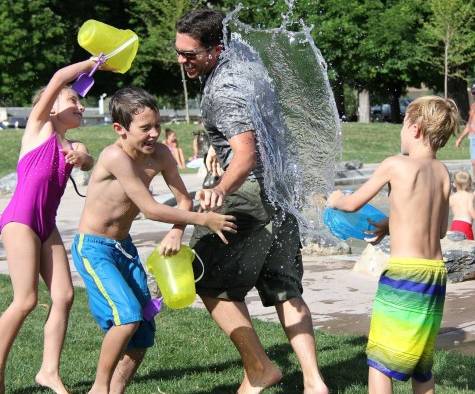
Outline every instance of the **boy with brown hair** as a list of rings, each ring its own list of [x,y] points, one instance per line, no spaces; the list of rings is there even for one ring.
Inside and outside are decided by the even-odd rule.
[[[129,234],[132,222],[139,212],[144,212],[146,219],[175,224],[159,245],[160,254],[170,255],[177,253],[180,248],[184,229],[187,223],[207,226],[225,242],[223,231],[235,233],[234,217],[211,212],[201,213],[191,212],[192,202],[178,172],[175,160],[166,146],[158,142],[160,131],[160,118],[156,100],[141,88],[125,88],[116,92],[110,102],[113,127],[119,138],[115,143],[106,147],[100,155],[89,182],[86,201],[79,225],[79,233],[75,237],[71,250],[75,265],[84,281],[88,295],[90,310],[99,325],[106,333],[102,345],[94,384],[89,393],[100,394],[123,393],[143,359],[146,349],[154,344],[155,322],[144,320],[142,310],[151,299],[147,284],[146,275],[135,247]],[[156,202],[149,190],[150,182],[160,173],[176,198],[178,209]]]
[[[391,255],[388,266],[381,275],[374,304],[367,348],[369,371],[369,392],[379,394],[392,393],[392,379],[407,380],[412,377],[414,393],[434,393],[434,381],[431,373],[435,341],[441,322],[445,297],[446,269],[443,261],[440,240],[446,233],[448,218],[450,187],[450,178],[446,167],[436,159],[436,153],[458,129],[459,114],[455,103],[451,100],[433,96],[425,96],[417,99],[408,106],[401,133],[401,155],[393,156],[384,160],[367,182],[351,195],[345,195],[340,191],[335,191],[329,196],[328,203],[330,207],[347,211],[355,211],[369,201],[386,185],[390,186],[390,208],[389,221],[379,226],[376,236],[376,243],[386,234],[391,234]]]

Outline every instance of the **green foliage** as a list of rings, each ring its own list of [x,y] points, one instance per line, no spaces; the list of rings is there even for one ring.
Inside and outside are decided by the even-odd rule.
[[[31,101],[31,97],[33,90],[45,84],[51,75],[51,69],[68,62],[67,43],[64,38],[67,32],[66,26],[61,17],[55,14],[49,6],[50,1],[44,0],[0,0],[0,35],[2,42],[0,48],[0,105],[28,105]]]
[[[425,22],[423,28],[418,34],[419,43],[423,49],[420,59],[425,62],[432,65],[439,74],[444,74],[444,63],[447,62],[447,75],[462,78],[467,78],[467,72],[475,59],[475,4],[473,0],[430,0],[431,13],[430,18]]]

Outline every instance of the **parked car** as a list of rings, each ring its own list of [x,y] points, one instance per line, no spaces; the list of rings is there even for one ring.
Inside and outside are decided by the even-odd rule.
[[[26,127],[27,119],[19,117],[8,117],[7,120],[3,121],[2,123],[2,127],[7,128],[13,128],[17,129],[20,128],[24,128]]]
[[[370,111],[371,120],[375,122],[389,122],[391,119],[391,106],[387,102],[383,104],[378,104],[371,107],[371,113]],[[413,99],[407,98],[401,98],[399,101],[400,113],[401,119],[404,118],[407,107]]]

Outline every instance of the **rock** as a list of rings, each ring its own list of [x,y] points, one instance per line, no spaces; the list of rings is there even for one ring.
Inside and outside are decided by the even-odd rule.
[[[475,279],[475,241],[466,240],[462,233],[448,232],[446,237],[441,240],[441,244],[443,253],[443,258],[445,262],[448,273],[448,278],[450,282],[458,282],[473,279]],[[390,238],[386,236],[381,243],[375,246],[369,244],[362,253],[360,258],[355,264],[353,270],[373,276],[378,277],[384,269],[389,259],[390,247]]]
[[[17,174],[15,173],[11,173],[1,178],[0,179],[0,194],[9,194],[13,192],[16,186],[17,180]]]
[[[386,266],[389,259],[389,255],[382,250],[375,246],[368,244],[369,245],[365,248],[360,257],[354,265],[353,271],[369,275],[375,277],[379,277],[382,272]]]
[[[322,228],[311,234],[306,233],[303,240],[302,255],[316,255],[321,256],[338,255],[351,254],[351,247],[345,242],[340,240],[334,236],[326,229]]]

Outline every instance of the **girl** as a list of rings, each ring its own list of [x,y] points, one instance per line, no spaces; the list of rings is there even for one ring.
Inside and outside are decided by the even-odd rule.
[[[44,348],[42,365],[35,378],[37,384],[47,387],[57,393],[67,393],[59,374],[60,357],[67,327],[69,313],[73,300],[73,286],[66,252],[55,222],[57,209],[73,165],[87,171],[93,166],[93,160],[82,143],[69,141],[65,138],[66,130],[80,126],[84,110],[75,91],[66,85],[81,73],[88,72],[94,67],[96,59],[91,59],[62,68],[55,73],[46,87],[40,91],[34,101],[22,140],[17,170],[18,178],[16,189],[11,200],[0,218],[0,230],[7,257],[8,265],[13,291],[13,301],[0,317],[0,394],[5,392],[4,373],[8,354],[24,320],[37,304],[39,274],[47,285],[52,301],[44,329]]]

